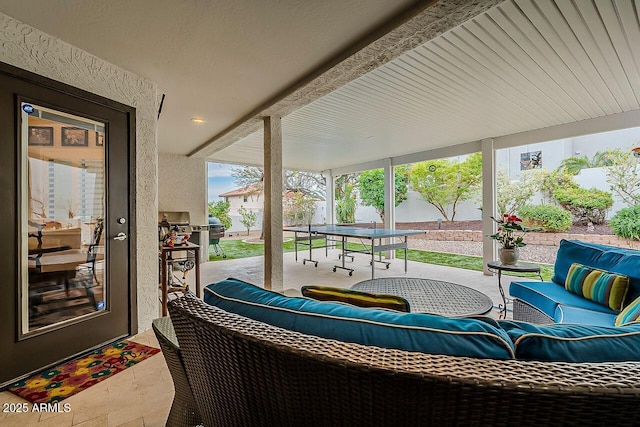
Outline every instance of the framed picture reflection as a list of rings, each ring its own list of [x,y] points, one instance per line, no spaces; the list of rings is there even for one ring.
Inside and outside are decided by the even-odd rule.
[[[62,139],[61,146],[75,146],[88,147],[88,130],[72,127],[62,127]]]
[[[53,127],[41,126],[29,126],[28,131],[28,146],[53,146]]]

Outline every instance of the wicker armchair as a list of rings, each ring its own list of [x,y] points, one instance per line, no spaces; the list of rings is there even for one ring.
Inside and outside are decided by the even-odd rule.
[[[180,347],[189,383],[204,426],[356,426],[485,425],[500,422],[510,425],[599,425],[634,422],[640,406],[640,363],[558,363],[479,359],[405,352],[330,340],[289,331],[226,312],[189,296],[169,302],[169,310]]]

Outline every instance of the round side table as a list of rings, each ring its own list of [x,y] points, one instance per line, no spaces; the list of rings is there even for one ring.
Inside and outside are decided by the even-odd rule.
[[[541,270],[540,266],[532,263],[520,262],[510,265],[503,264],[499,261],[491,261],[487,263],[488,270],[498,274],[498,287],[504,304],[499,305],[501,319],[505,319],[507,314],[507,301],[501,281],[501,276],[503,271],[509,272],[526,273],[536,273],[542,282]]]

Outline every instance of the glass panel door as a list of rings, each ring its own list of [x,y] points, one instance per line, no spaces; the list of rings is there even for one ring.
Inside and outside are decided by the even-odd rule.
[[[21,224],[21,296],[20,301],[21,335],[28,335],[73,323],[107,310],[104,243],[105,193],[105,124],[59,111],[23,102],[21,106],[22,121],[21,138]]]

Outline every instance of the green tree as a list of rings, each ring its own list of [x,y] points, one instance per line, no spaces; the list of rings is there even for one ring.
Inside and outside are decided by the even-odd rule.
[[[316,209],[316,198],[300,191],[286,193],[283,199],[283,213],[290,225],[303,225],[310,224]]]
[[[633,156],[630,149],[625,151],[618,149],[614,151],[614,167],[607,168],[607,181],[610,185],[610,189],[622,199],[626,203],[630,206],[640,204],[640,161]]]
[[[326,183],[322,174],[312,172],[288,170],[283,170],[283,194],[290,192],[302,191],[304,193],[312,195],[320,199],[324,199]],[[232,169],[231,174],[234,179],[234,183],[240,187],[254,186],[257,191],[262,192],[264,188],[264,173],[262,168],[254,166],[241,166]],[[263,232],[259,239],[264,239]],[[264,232],[264,226],[262,231]]]
[[[355,189],[354,184],[346,183],[341,192],[341,196],[338,198],[336,190],[336,202],[335,206],[336,210],[336,218],[338,223],[355,223],[355,215],[357,206],[355,194],[353,194]]]
[[[384,222],[384,169],[375,169],[367,171],[361,173],[358,178],[358,186],[361,200],[363,205],[368,206],[373,206]],[[407,194],[408,174],[405,166],[394,167],[395,187],[395,207],[407,198]]]
[[[221,200],[217,202],[208,202],[208,215],[214,217],[220,220],[225,229],[230,229],[232,225],[232,221],[229,215],[230,202]]]
[[[247,235],[249,235],[251,228],[256,225],[257,221],[257,213],[253,211],[247,210],[243,205],[238,209],[238,213],[242,216],[241,223],[247,228]]]
[[[447,221],[454,221],[458,203],[470,199],[479,193],[482,180],[482,157],[480,152],[468,156],[462,161],[447,159],[441,159],[418,163],[412,166],[410,173],[410,180],[412,188],[419,193],[424,200],[435,207]]]
[[[544,169],[523,170],[518,180],[511,181],[504,170],[499,170],[497,178],[497,207],[500,214],[508,213],[511,214],[515,213],[529,202],[536,193],[541,190],[545,177],[550,173]]]

